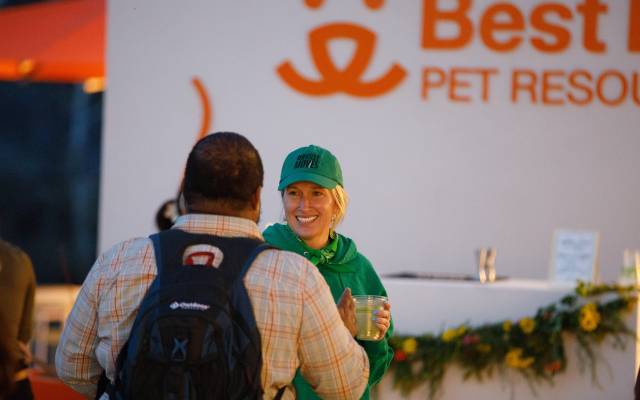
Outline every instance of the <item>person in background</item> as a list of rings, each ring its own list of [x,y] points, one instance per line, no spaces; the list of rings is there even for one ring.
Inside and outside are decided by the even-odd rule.
[[[16,367],[13,372],[13,390],[5,399],[10,400],[27,400],[33,398],[32,388],[28,377],[28,367],[31,362],[31,357],[28,345],[32,335],[35,292],[36,282],[35,275],[30,257],[22,250],[6,241],[0,240],[0,316],[5,324],[4,330],[13,359],[16,360]]]
[[[172,227],[179,215],[177,202],[175,199],[171,199],[165,201],[156,212],[155,219],[156,226],[159,231],[169,230]]]
[[[343,187],[342,171],[338,161],[332,153],[321,147],[312,145],[294,150],[288,155],[283,164],[278,189],[281,192],[286,224],[272,224],[263,233],[265,240],[276,247],[302,255],[314,264],[328,283],[344,322],[354,337],[357,332],[352,295],[374,295],[387,296],[386,291],[370,262],[357,250],[355,242],[335,231],[336,226],[343,220],[346,211],[348,199]],[[369,399],[371,386],[378,383],[388,368],[393,357],[393,351],[388,342],[394,331],[390,313],[390,306],[387,302],[384,310],[377,311],[376,324],[381,332],[381,341],[358,341],[366,351],[371,365],[368,386],[361,399]],[[319,398],[313,387],[304,379],[305,371],[303,365],[293,382],[299,399],[315,399]]]
[[[262,364],[261,381],[265,399],[271,399],[284,387],[283,399],[293,399],[294,392],[291,384],[298,366],[302,366],[304,377],[315,385],[324,399],[357,399],[365,389],[369,375],[368,357],[344,325],[326,283],[315,267],[304,258],[292,253],[270,249],[259,253],[245,276],[244,281],[253,309],[262,345]],[[113,382],[115,377],[115,360],[128,337],[141,302],[157,273],[152,241],[145,236],[119,243],[98,258],[84,282],[75,304],[67,320],[56,354],[56,366],[59,378],[86,397],[95,397],[99,378],[104,370],[107,378]],[[245,137],[230,131],[207,135],[195,145],[187,159],[183,189],[186,214],[179,216],[171,229],[179,229],[189,233],[228,237],[263,239],[257,225],[259,219],[263,179],[262,161],[257,151]]]
[[[0,400],[5,398],[13,388],[16,363],[7,331],[7,326],[1,314],[0,316]]]

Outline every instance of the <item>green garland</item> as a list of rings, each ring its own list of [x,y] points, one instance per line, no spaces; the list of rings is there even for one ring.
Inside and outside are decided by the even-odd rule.
[[[539,309],[534,316],[521,319],[516,322],[507,320],[475,327],[464,325],[448,329],[438,335],[426,334],[419,336],[394,336],[390,342],[395,352],[391,367],[394,378],[394,387],[406,395],[425,382],[428,386],[430,399],[439,393],[447,367],[453,363],[461,367],[465,380],[472,377],[481,381],[492,376],[497,371],[502,373],[508,369],[513,369],[525,376],[535,392],[535,384],[543,381],[552,382],[555,375],[565,370],[567,362],[563,337],[567,334],[574,335],[578,343],[579,359],[589,365],[594,380],[596,372],[596,357],[594,346],[607,337],[613,338],[615,346],[624,349],[627,337],[635,337],[634,331],[626,326],[623,314],[632,310],[636,302],[636,286],[598,285],[579,282],[574,294],[565,296],[558,302]]]

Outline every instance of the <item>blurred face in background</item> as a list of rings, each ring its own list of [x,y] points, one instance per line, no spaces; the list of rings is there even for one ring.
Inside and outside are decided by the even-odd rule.
[[[293,183],[284,190],[283,197],[283,201],[285,216],[288,225],[296,235],[306,243],[310,247],[316,249],[321,249],[328,243],[332,221],[334,220],[336,212],[336,205],[329,189],[324,188],[314,183],[305,181]]]

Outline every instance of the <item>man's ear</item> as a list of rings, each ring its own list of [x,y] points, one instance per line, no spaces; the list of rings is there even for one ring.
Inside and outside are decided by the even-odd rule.
[[[262,186],[258,186],[258,187],[252,196],[251,200],[251,204],[254,210],[258,210],[260,209],[261,197],[261,192]]]

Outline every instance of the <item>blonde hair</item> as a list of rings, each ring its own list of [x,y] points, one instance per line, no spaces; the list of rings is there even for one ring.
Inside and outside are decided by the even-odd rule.
[[[330,190],[331,195],[336,205],[337,212],[336,210],[335,218],[330,229],[331,233],[335,230],[336,226],[340,224],[346,215],[346,210],[348,205],[349,199],[347,193],[341,185],[337,185],[336,187]]]

